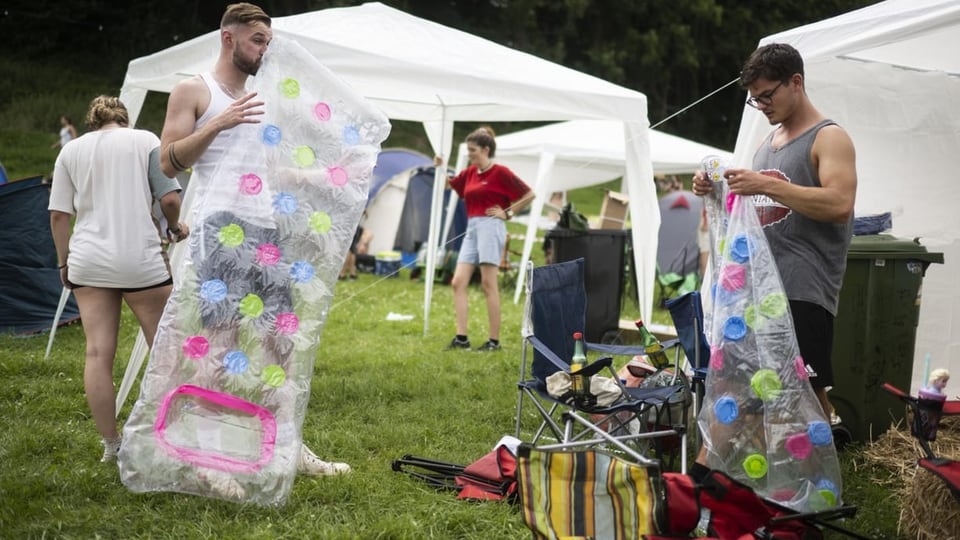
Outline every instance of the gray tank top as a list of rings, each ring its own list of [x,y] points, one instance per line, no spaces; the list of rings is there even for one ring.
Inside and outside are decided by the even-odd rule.
[[[822,306],[835,316],[837,311],[839,292],[844,274],[852,230],[853,218],[845,223],[830,223],[813,220],[794,211],[768,197],[757,195],[754,199],[759,217],[783,282],[788,299],[810,302]],[[831,120],[824,120],[776,150],[771,145],[773,133],[769,135],[754,156],[753,169],[769,176],[777,177],[796,185],[822,187],[817,172],[811,161],[811,150],[819,130],[826,126],[836,124]]]

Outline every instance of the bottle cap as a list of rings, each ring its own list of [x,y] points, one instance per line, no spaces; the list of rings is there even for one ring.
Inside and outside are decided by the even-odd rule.
[[[714,413],[719,422],[725,424],[729,424],[737,418],[739,414],[739,409],[736,400],[729,396],[721,396],[714,404]]]
[[[748,477],[755,479],[763,478],[767,474],[768,466],[766,458],[759,454],[750,454],[743,460],[743,468]]]
[[[807,433],[811,443],[815,446],[826,446],[832,443],[832,430],[829,424],[824,421],[813,421],[808,424]]]
[[[771,369],[764,368],[757,371],[751,378],[751,388],[756,395],[763,401],[771,401],[776,399],[779,395],[782,388],[782,383],[777,373]]]
[[[580,332],[576,332],[572,335],[575,340],[579,340],[582,339],[582,333]]]

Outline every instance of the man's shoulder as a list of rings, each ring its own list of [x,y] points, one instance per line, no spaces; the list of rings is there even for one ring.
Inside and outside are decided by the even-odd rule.
[[[176,94],[186,96],[199,96],[208,92],[209,90],[206,83],[200,74],[198,74],[182,80],[175,84],[174,88],[171,91],[171,95]]]

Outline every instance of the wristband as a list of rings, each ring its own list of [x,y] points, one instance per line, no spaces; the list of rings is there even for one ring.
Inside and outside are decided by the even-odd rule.
[[[60,265],[59,264],[58,269],[63,269],[67,267],[68,265],[66,264],[62,264],[64,265]]]
[[[510,209],[509,208],[505,210],[505,215],[506,215],[508,219],[512,219],[514,216],[514,212]]]
[[[168,234],[177,235],[179,235],[182,231],[182,227],[178,226],[176,229],[172,229],[168,227],[167,230]]]

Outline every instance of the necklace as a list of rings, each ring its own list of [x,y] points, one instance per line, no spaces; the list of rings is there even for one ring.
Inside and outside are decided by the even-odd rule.
[[[482,174],[486,172],[492,168],[493,164],[492,160],[491,162],[488,162],[486,167],[482,167],[478,165],[477,168],[479,174]]]
[[[234,100],[239,99],[238,92],[232,90],[214,76],[214,79],[217,83],[221,90],[227,95]]]

